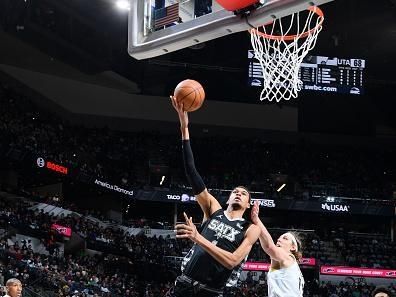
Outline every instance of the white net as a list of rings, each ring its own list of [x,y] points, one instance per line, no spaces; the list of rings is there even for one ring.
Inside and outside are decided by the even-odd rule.
[[[250,30],[251,36],[251,42],[255,53],[255,57],[260,63],[263,73],[263,89],[260,95],[260,100],[275,100],[278,102],[282,100],[289,100],[297,97],[302,87],[302,82],[299,78],[299,70],[303,59],[311,49],[315,46],[319,32],[322,30],[322,24],[324,19],[322,11],[317,7],[311,7],[308,11],[295,13],[287,18],[276,19],[270,24],[265,25],[259,28]],[[286,22],[291,24],[285,25]]]

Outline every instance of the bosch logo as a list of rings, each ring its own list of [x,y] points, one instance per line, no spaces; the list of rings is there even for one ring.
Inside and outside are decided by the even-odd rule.
[[[64,166],[54,163],[50,161],[45,161],[44,158],[40,157],[39,156],[36,160],[36,163],[39,168],[44,168],[44,167],[52,171],[55,171],[62,174],[67,175],[68,173],[68,168]]]
[[[43,168],[45,165],[45,161],[42,157],[38,157],[40,158],[37,158],[36,162],[38,167]]]
[[[67,173],[68,175],[68,168],[65,167],[52,162],[47,162],[47,168],[53,171],[55,171],[66,175]]]
[[[333,268],[325,268],[327,269],[323,269],[323,273],[330,273],[335,272],[335,269]]]

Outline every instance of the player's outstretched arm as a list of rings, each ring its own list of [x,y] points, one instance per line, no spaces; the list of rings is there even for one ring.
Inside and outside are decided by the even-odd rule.
[[[200,206],[204,214],[204,222],[212,214],[216,211],[221,208],[219,202],[208,192],[203,180],[196,168],[192,150],[191,148],[190,141],[188,125],[189,121],[187,112],[183,110],[183,105],[178,103],[175,97],[171,96],[172,104],[177,112],[179,117],[182,140],[183,158],[186,175],[189,182],[192,187],[194,195],[195,195]]]
[[[220,248],[202,236],[197,230],[195,226],[192,221],[191,216],[190,218],[184,213],[186,224],[180,224],[176,225],[177,238],[187,238],[199,245],[214,258],[221,264],[228,269],[232,269],[243,261],[249,253],[253,245],[257,240],[260,234],[260,230],[257,226],[253,224],[249,227],[241,244],[233,253],[227,251]]]
[[[259,205],[257,201],[256,201],[251,211],[251,219],[254,225],[256,225],[259,229],[260,235],[259,233],[259,238],[261,246],[265,252],[269,255],[271,259],[282,262],[290,257],[288,253],[283,249],[276,246],[272,238],[267,229],[259,218]]]

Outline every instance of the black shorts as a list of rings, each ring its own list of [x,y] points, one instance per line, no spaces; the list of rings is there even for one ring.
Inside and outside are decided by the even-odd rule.
[[[174,286],[166,293],[164,297],[223,297],[221,290],[215,290],[211,289],[200,283],[187,278],[184,276],[179,276],[176,280]]]

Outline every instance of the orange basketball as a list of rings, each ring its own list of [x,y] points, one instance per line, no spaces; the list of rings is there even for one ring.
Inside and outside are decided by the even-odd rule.
[[[198,109],[202,106],[205,96],[205,92],[201,84],[194,80],[187,79],[180,82],[176,87],[174,91],[174,95],[178,103],[183,103],[184,110],[188,112],[194,111]]]

